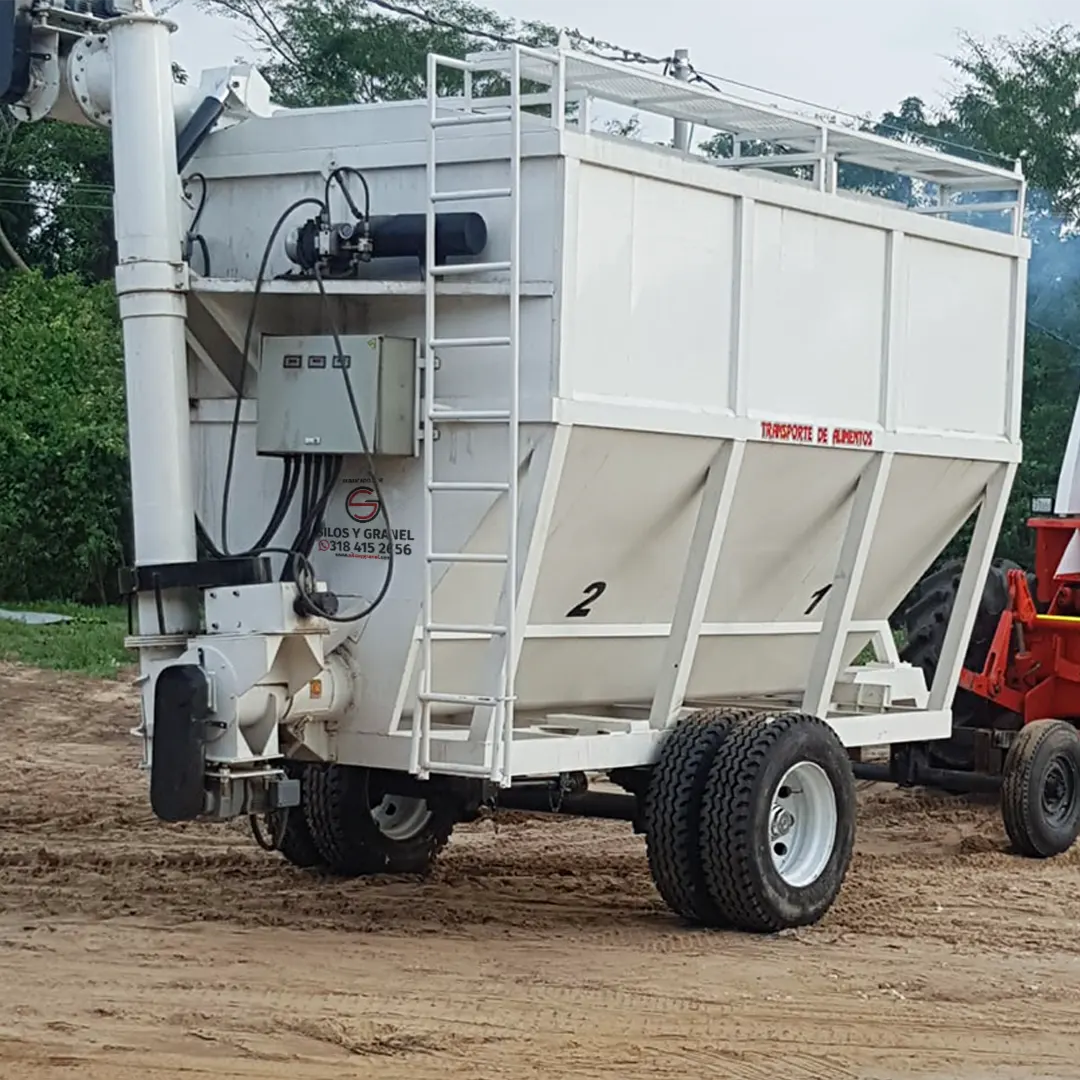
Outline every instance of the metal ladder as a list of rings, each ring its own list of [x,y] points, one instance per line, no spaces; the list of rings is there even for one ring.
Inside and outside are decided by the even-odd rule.
[[[521,217],[521,144],[522,122],[521,63],[523,52],[557,66],[557,61],[541,53],[514,46],[500,67],[429,54],[427,73],[428,108],[426,241],[427,263],[425,302],[425,366],[423,548],[424,552],[420,667],[409,770],[423,778],[434,772],[480,776],[508,787],[510,780],[510,748],[513,736],[516,661],[519,648],[517,621],[520,385]],[[445,203],[501,199],[511,201],[510,258],[505,261],[435,266],[436,211]],[[508,122],[510,126],[509,185],[501,188],[442,191],[437,184],[438,133],[445,128]],[[488,337],[439,337],[437,325],[437,288],[439,281],[493,273],[505,275],[509,310],[508,335]],[[444,349],[490,349],[506,350],[506,408],[477,410],[440,407],[436,388],[437,352]],[[504,550],[485,554],[434,550],[435,499],[450,501],[458,493],[490,492],[505,496],[507,519]],[[461,563],[502,564],[505,568],[496,624],[488,625],[437,623],[432,620],[435,567]],[[505,476],[483,481],[444,481],[435,479],[435,445],[441,425],[483,423],[506,427],[508,447]],[[490,670],[499,669],[495,684],[487,693],[452,694],[432,687],[433,653],[438,634],[469,634],[487,638],[493,647]],[[438,703],[473,708],[474,720],[486,718],[483,764],[431,760],[432,706]],[[509,107],[492,109],[490,99],[473,98],[473,76],[478,73],[497,71],[510,77]],[[441,68],[463,72],[464,94],[449,116],[439,114],[438,76]],[[560,77],[553,88],[552,101],[561,100]]]

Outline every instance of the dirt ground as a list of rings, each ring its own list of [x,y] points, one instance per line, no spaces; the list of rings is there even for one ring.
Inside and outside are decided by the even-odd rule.
[[[431,879],[343,882],[314,878],[257,849],[243,826],[166,827],[152,819],[139,770],[132,687],[0,666],[0,721],[6,752],[0,766],[0,1077],[157,1080],[164,1077],[454,1079],[733,1077],[739,1080],[1080,1078],[1080,851],[1043,864],[1010,857],[994,806],[871,787],[864,791],[857,854],[840,901],[819,927],[769,938],[687,930],[668,914],[650,884],[641,841],[625,825],[504,815],[459,829]]]

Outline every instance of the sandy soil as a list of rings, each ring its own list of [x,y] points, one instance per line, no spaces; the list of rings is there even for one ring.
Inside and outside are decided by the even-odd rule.
[[[666,912],[649,882],[641,842],[625,825],[504,815],[460,829],[431,879],[342,882],[313,878],[258,850],[242,826],[165,827],[151,817],[130,729],[137,721],[131,688],[0,666],[0,722],[7,750],[0,765],[0,1077],[154,1080],[165,1077],[272,1078],[611,1078],[731,1077],[746,1080],[1080,1077],[1080,851],[1044,864],[1010,857],[994,806],[869,787],[864,791],[858,852],[841,900],[820,927],[767,939],[684,929]]]

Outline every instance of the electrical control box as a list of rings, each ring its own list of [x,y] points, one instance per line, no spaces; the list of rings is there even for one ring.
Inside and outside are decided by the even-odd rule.
[[[345,383],[350,381],[369,448],[373,454],[403,456],[416,454],[417,349],[415,340],[382,336],[343,335],[340,341],[345,355],[339,356],[332,336],[267,336],[262,338],[258,396],[257,451],[264,455],[307,454],[361,455],[364,449]]]

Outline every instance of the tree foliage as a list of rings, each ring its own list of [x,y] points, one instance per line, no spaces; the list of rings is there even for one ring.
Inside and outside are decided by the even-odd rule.
[[[200,0],[203,6],[241,21],[252,43],[270,58],[260,66],[280,103],[294,107],[332,106],[350,103],[423,98],[426,94],[427,55],[431,52],[456,57],[498,45],[497,38],[513,38],[538,46],[555,42],[557,31],[539,22],[516,23],[467,0],[434,0],[414,5],[432,20],[402,17],[366,0]],[[450,71],[442,74],[447,89],[460,85],[460,78]]]
[[[111,195],[113,179],[109,135],[100,129],[50,122],[15,127],[0,171],[3,175],[0,220],[17,251],[27,262],[50,274],[74,274],[88,282],[111,279],[115,260]]]
[[[115,260],[111,207],[112,174],[107,132],[46,123],[0,131],[0,225],[34,273],[0,275],[0,544],[0,597],[98,599],[110,593],[126,544],[127,489],[123,377],[111,276]],[[1080,384],[1080,36],[1070,27],[988,44],[966,38],[956,59],[957,87],[936,112],[914,95],[865,127],[886,137],[922,143],[981,160],[1022,160],[1031,188],[1026,227],[1032,239],[1023,422],[1025,457],[999,546],[1001,553],[1029,563],[1030,542],[1024,523],[1030,496],[1052,493]],[[421,97],[425,91],[428,52],[460,57],[512,38],[540,45],[555,41],[557,30],[539,22],[516,23],[470,0],[196,0],[205,7],[237,20],[257,52],[279,102],[296,108]],[[840,183],[910,204],[927,193],[906,179],[844,165]],[[719,136],[704,148],[718,157],[732,154],[731,137]],[[634,117],[608,127],[634,136],[640,127]],[[766,143],[743,143],[743,155],[771,152]],[[447,74],[444,90],[454,90],[456,75]]]
[[[128,484],[123,371],[113,291],[109,284],[85,285],[71,275],[50,277],[37,271],[8,275],[0,289],[0,511],[0,595],[8,599],[104,600],[115,592],[115,569],[123,553]]]

